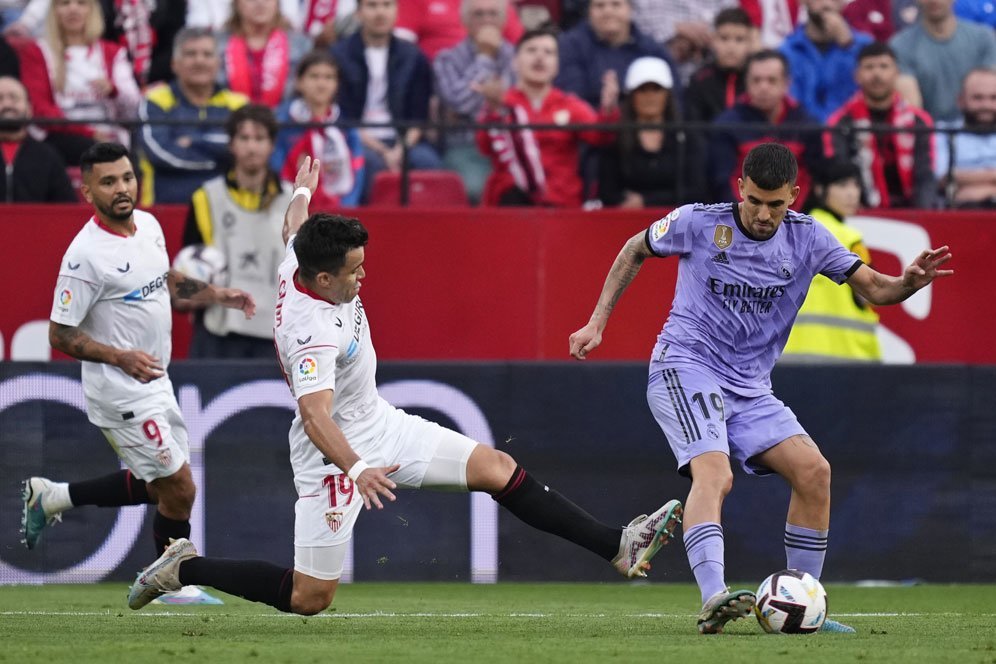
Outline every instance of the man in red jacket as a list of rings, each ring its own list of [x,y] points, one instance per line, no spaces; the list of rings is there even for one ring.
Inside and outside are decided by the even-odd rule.
[[[578,153],[581,140],[593,145],[604,145],[614,141],[614,132],[591,129],[516,130],[493,129],[479,131],[477,137],[478,147],[493,160],[493,171],[486,184],[483,199],[485,205],[579,206],[582,201],[582,180],[578,173]],[[506,90],[500,81],[486,81],[473,86],[488,102],[480,120],[488,123],[569,125],[616,122],[619,118],[618,102],[619,84],[614,71],[608,71],[603,78],[600,109],[597,114],[585,101],[552,86],[559,69],[558,44],[554,33],[546,28],[526,32],[517,44],[514,64],[518,84]]]
[[[907,103],[896,89],[900,73],[895,52],[889,45],[876,41],[860,50],[855,75],[860,90],[827,119],[829,130],[824,135],[824,153],[827,158],[839,158],[850,161],[860,168],[863,206],[874,208],[932,208],[936,202],[937,192],[934,176],[934,135],[922,130],[934,127],[932,117],[924,110]],[[911,131],[874,131],[872,126],[887,126]]]

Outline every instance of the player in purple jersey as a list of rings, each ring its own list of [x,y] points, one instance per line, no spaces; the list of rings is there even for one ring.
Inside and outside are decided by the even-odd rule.
[[[690,565],[702,593],[703,607],[697,621],[700,633],[720,633],[728,621],[748,615],[756,601],[751,590],[729,591],[724,581],[724,541],[720,517],[723,500],[732,488],[731,454],[749,475],[780,474],[792,488],[784,537],[788,566],[820,577],[827,546],[830,502],[830,465],[790,410],[771,393],[770,372],[783,347],[813,277],[819,272],[838,283],[848,283],[857,294],[876,306],[901,302],[936,279],[954,272],[940,267],[952,259],[947,246],[922,252],[900,277],[882,276],[840,245],[820,223],[788,209],[798,196],[797,165],[793,154],[781,144],[765,143],[749,151],[738,185],[742,201],[738,204],[688,205],[678,208],[626,242],[610,270],[589,323],[570,336],[570,355],[582,361],[599,346],[612,309],[648,257],[679,256],[679,270],[672,309],[653,351],[648,382],[648,402],[677,459],[679,473],[692,479],[684,515],[684,539]],[[852,628],[827,619],[824,630],[854,632]]]

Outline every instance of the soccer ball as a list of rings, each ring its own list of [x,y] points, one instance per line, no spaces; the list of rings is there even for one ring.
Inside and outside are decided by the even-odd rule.
[[[224,285],[227,280],[227,261],[225,255],[217,248],[202,244],[186,246],[178,252],[173,261],[172,268],[186,276],[216,285]]]
[[[808,573],[797,570],[787,569],[772,574],[761,583],[756,596],[755,614],[760,625],[767,633],[794,634],[809,634],[819,630],[827,616],[827,594],[820,582]]]

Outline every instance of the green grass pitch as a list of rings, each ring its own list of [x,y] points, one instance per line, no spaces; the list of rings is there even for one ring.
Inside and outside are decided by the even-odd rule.
[[[879,588],[828,585],[832,615],[858,629],[857,636],[834,634],[789,637],[764,635],[753,618],[730,624],[724,635],[704,637],[696,634],[694,615],[699,596],[693,586],[655,583],[581,584],[528,584],[502,583],[495,585],[358,583],[341,587],[331,610],[311,618],[284,615],[266,606],[223,595],[224,606],[176,607],[152,605],[136,613],[126,608],[124,584],[0,588],[0,662],[248,662],[461,662],[725,662],[909,662],[996,663],[996,587],[984,585],[931,585]]]

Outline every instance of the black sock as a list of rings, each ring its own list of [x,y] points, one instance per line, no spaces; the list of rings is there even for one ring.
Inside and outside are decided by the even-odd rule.
[[[93,505],[104,507],[111,507],[141,504],[147,504],[151,502],[147,489],[145,481],[134,477],[130,470],[122,470],[105,476],[85,481],[69,483],[68,488],[71,501],[74,506]]]
[[[262,561],[250,561],[215,558],[195,557],[182,562],[179,569],[179,580],[184,585],[206,585],[251,601],[265,603],[284,612],[291,612],[291,596],[293,588],[293,570]]]
[[[153,534],[157,558],[169,545],[170,539],[189,538],[191,530],[189,520],[174,520],[164,516],[157,509],[153,522]]]
[[[622,529],[605,525],[557,492],[533,479],[524,469],[518,466],[504,489],[493,496],[494,500],[507,509],[524,522],[540,530],[559,536],[587,549],[599,556],[610,561],[618,554]]]

